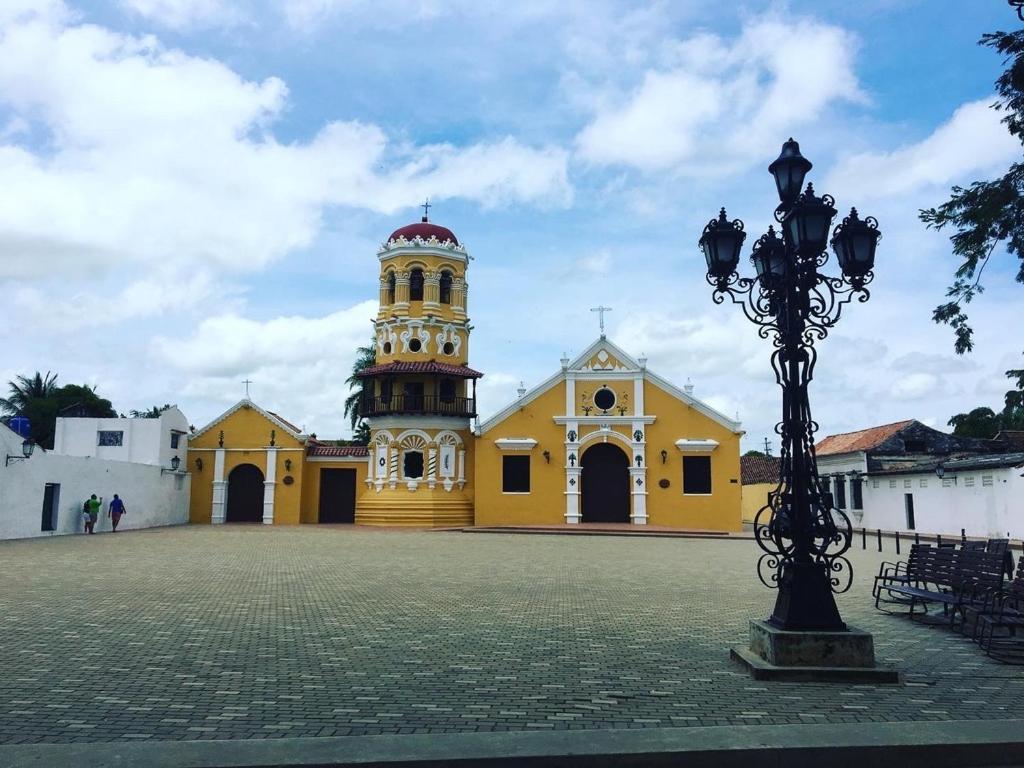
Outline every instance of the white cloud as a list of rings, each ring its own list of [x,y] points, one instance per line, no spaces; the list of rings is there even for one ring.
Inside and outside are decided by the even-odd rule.
[[[898,400],[922,400],[936,393],[939,383],[938,377],[930,373],[914,373],[898,379],[891,386],[891,396]]]
[[[1021,145],[1000,122],[1002,114],[991,108],[992,98],[962,104],[948,120],[919,142],[906,145],[890,152],[863,152],[843,158],[831,172],[824,188],[843,188],[844,196],[874,198],[908,194],[927,187],[944,187],[961,180],[969,174],[1003,168],[1021,155]]]
[[[181,29],[194,26],[229,26],[239,23],[243,18],[233,0],[120,0],[121,6],[141,16],[173,29]]]
[[[6,204],[0,208],[0,277],[26,278],[55,273],[95,276],[113,268],[174,269],[185,275],[197,265],[216,273],[258,270],[289,251],[310,244],[319,232],[324,211],[337,205],[391,213],[428,194],[434,199],[465,198],[490,206],[514,201],[559,206],[571,200],[566,151],[553,147],[532,148],[508,137],[469,145],[393,143],[379,126],[355,120],[328,123],[308,142],[281,143],[271,129],[288,105],[288,88],[279,78],[247,81],[222,63],[166,48],[153,36],[133,37],[94,26],[71,24],[64,5],[52,3],[43,11],[8,14],[0,35],[0,103],[12,110],[17,130],[0,140],[0,174],[4,179]]]
[[[152,343],[152,354],[158,363],[177,372],[185,382],[180,393],[186,397],[225,406],[238,400],[242,393],[239,382],[247,377],[253,381],[252,397],[263,406],[280,412],[285,418],[319,431],[323,438],[329,430],[337,437],[349,427],[342,422],[342,403],[349,393],[346,380],[350,374],[356,348],[367,344],[371,335],[370,320],[376,315],[376,301],[367,301],[322,317],[282,316],[260,321],[229,313],[204,320],[190,337],[182,339],[159,336]]]
[[[817,120],[837,102],[864,100],[854,70],[855,38],[843,29],[810,19],[781,20],[768,16],[753,20],[733,42],[710,34],[700,34],[676,44],[667,66],[645,70],[641,83],[628,94],[607,93],[592,120],[577,136],[578,155],[590,164],[630,166],[649,172],[672,167],[685,173],[722,175],[723,170],[741,169],[772,154],[781,137]],[[786,44],[799,38],[800,46]]]

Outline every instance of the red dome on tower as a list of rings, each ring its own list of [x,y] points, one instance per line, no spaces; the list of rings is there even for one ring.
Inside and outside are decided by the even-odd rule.
[[[388,242],[402,238],[409,240],[419,237],[425,241],[435,236],[440,243],[449,240],[459,246],[459,240],[450,229],[429,222],[427,216],[423,216],[420,222],[407,225],[395,230],[388,238]]]

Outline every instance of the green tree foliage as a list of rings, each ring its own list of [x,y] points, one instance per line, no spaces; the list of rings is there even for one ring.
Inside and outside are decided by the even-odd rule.
[[[753,450],[749,450],[743,454],[743,457],[765,457],[768,455],[762,451],[751,449]]]
[[[920,218],[930,228],[941,230],[947,226],[956,231],[950,237],[954,255],[960,259],[952,284],[947,291],[947,301],[933,310],[933,321],[950,325],[954,332],[956,353],[963,354],[973,349],[973,332],[964,307],[985,290],[981,280],[984,270],[994,253],[1004,250],[1019,261],[1015,277],[1017,282],[1024,283],[1024,162],[1014,162],[1002,177],[987,181],[977,181],[966,188],[954,186],[949,200],[938,207],[920,211]],[[1024,144],[1024,29],[1013,32],[996,32],[984,35],[978,43],[993,49],[1004,57],[1006,67],[995,83],[997,99],[992,108],[1004,113],[1002,120],[1009,133]],[[1003,413],[994,416],[1006,430],[1014,427],[1024,404],[1024,368],[1006,371],[1007,377],[1015,381],[1016,389],[1006,392]],[[965,429],[990,429],[970,415],[991,409],[977,408],[967,414],[959,414],[949,421],[952,426],[958,418]]]
[[[990,439],[1003,430],[1024,430],[1024,406],[1011,409],[1005,409],[1000,414],[987,407],[978,407],[965,414],[961,413],[954,416],[947,423],[953,427],[953,435],[964,437]]]
[[[973,349],[973,334],[964,307],[985,289],[980,281],[985,267],[1000,245],[1020,262],[1015,280],[1024,284],[1024,163],[1015,162],[1000,179],[973,182],[968,188],[954,186],[949,200],[938,207],[920,211],[920,218],[930,228],[941,230],[948,226],[956,231],[950,238],[954,255],[960,259],[953,282],[947,292],[947,301],[934,309],[934,322],[949,324],[955,332],[955,350],[961,354]],[[996,82],[997,99],[992,108],[1005,113],[1002,121],[1012,135],[1024,144],[1024,29],[1013,32],[996,32],[984,35],[978,43],[994,49],[1003,56],[1007,66]]]
[[[50,396],[56,388],[57,375],[49,372],[44,376],[37,371],[33,377],[17,376],[15,380],[8,382],[9,394],[8,398],[0,398],[0,411],[7,416],[14,416],[22,413],[31,402],[37,399],[44,399]]]
[[[369,425],[359,415],[359,405],[362,397],[363,387],[363,380],[358,377],[358,373],[376,363],[376,341],[372,339],[369,345],[358,347],[351,374],[345,382],[349,385],[350,393],[344,403],[344,415],[349,418],[353,433],[353,443],[359,445],[368,445],[370,437]]]
[[[0,410],[8,416],[22,415],[28,418],[30,423],[30,437],[45,449],[53,449],[56,418],[66,412],[72,412],[76,415],[105,418],[117,416],[110,401],[99,396],[93,387],[86,385],[74,385],[56,386],[57,375],[48,372],[45,377],[38,372],[32,377],[19,376],[8,383],[9,397],[0,400]]]
[[[131,418],[148,418],[146,419],[159,418],[162,414],[173,406],[170,404],[165,404],[162,406],[157,406],[155,405],[144,411],[132,410],[128,413]]]

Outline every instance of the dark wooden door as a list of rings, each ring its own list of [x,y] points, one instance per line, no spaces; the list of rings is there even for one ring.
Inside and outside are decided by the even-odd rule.
[[[423,410],[424,402],[424,384],[421,382],[408,382],[403,385],[404,401],[405,411],[416,412]]]
[[[41,531],[55,531],[55,522],[56,500],[59,493],[60,484],[46,483],[44,490],[44,494],[41,523]]]
[[[354,523],[355,515],[356,483],[356,469],[321,469],[320,476],[319,512],[318,519],[320,523]]]
[[[584,452],[581,459],[582,473],[581,483],[582,503],[582,522],[622,523],[630,521],[630,497],[629,460],[625,452],[612,443],[600,443],[591,447]]]
[[[256,466],[249,464],[243,464],[234,468],[228,476],[228,494],[226,516],[226,522],[262,522],[263,516],[264,479],[262,471]]]

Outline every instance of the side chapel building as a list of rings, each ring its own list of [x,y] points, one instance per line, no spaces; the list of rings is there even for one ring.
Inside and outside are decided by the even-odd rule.
[[[362,371],[363,395],[359,410],[371,427],[369,447],[327,445],[246,398],[190,437],[188,453],[192,482],[190,521],[197,523],[258,522],[269,524],[340,522],[384,526],[554,525],[598,522],[728,531],[740,530],[740,424],[693,397],[691,385],[681,389],[649,370],[645,358],[634,358],[602,335],[574,360],[566,358],[550,377],[483,422],[476,421],[476,380],[484,375],[469,366],[468,252],[453,232],[423,219],[394,231],[380,249],[380,306],[375,320],[376,364]]]

